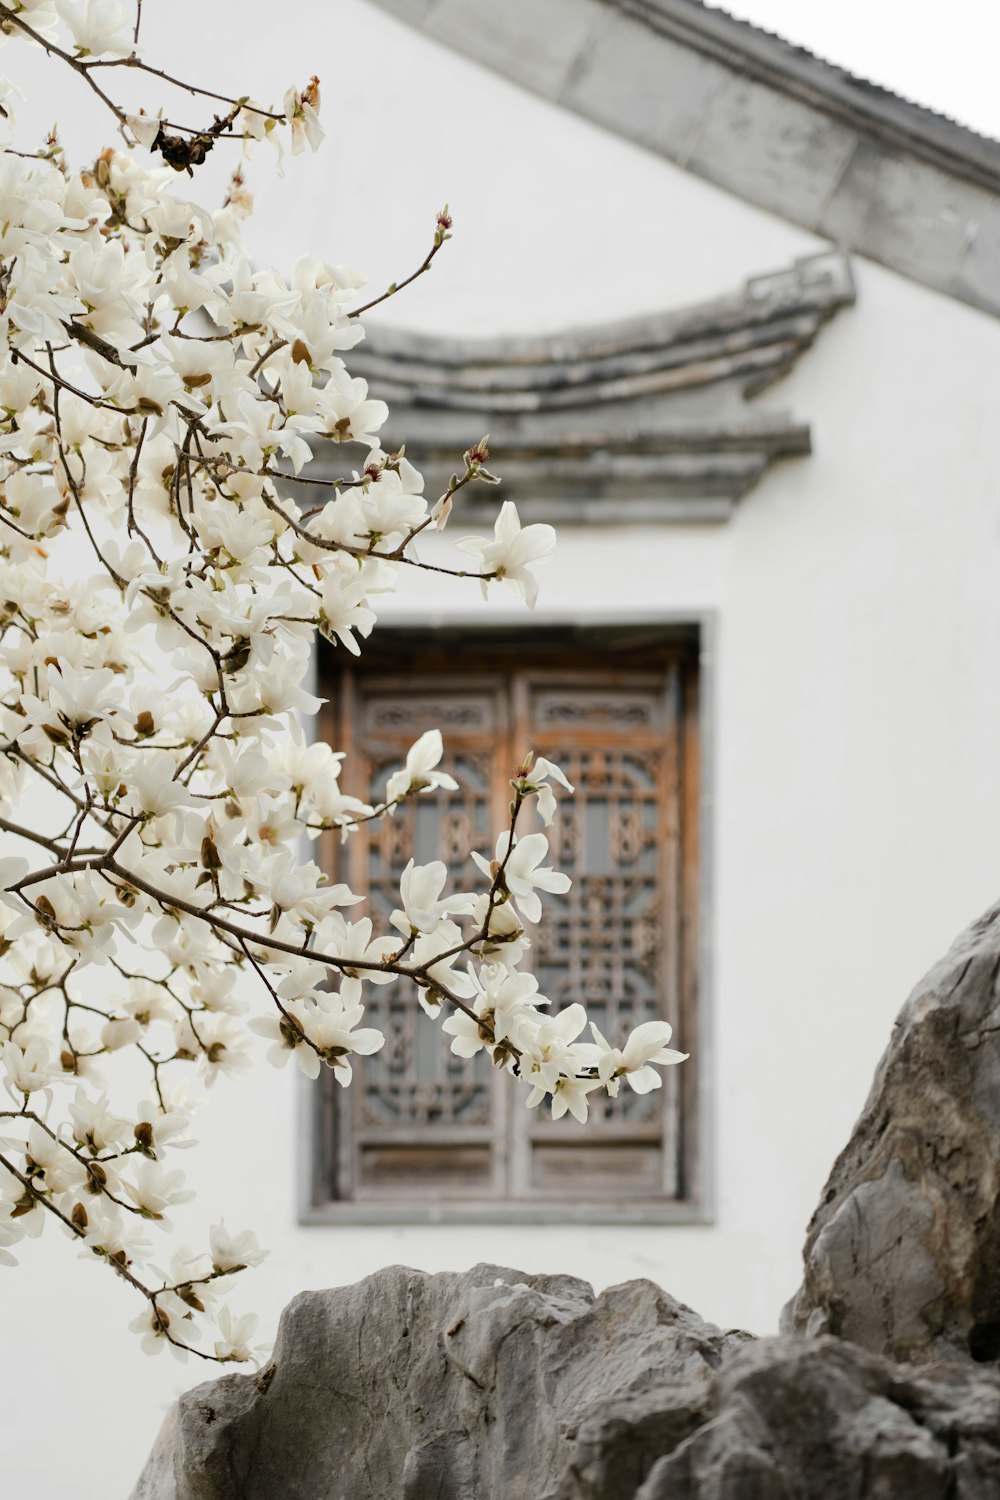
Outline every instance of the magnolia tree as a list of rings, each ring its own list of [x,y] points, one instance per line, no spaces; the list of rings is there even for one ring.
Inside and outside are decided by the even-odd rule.
[[[438,731],[421,736],[373,806],[340,791],[341,756],[302,728],[321,702],[304,687],[317,634],[355,656],[375,624],[374,602],[420,561],[416,541],[427,528],[443,529],[464,486],[493,479],[485,440],[469,448],[446,493],[431,504],[411,463],[377,445],[387,409],[344,364],[363,332],[355,272],[305,256],[287,273],[255,269],[241,243],[250,198],[238,169],[223,206],[208,212],[187,199],[187,176],[224,140],[289,142],[293,153],[320,144],[318,80],[288,92],[279,111],[173,79],[138,56],[142,9],[113,0],[22,0],[0,5],[2,40],[38,46],[108,106],[119,141],[82,170],[69,164],[55,134],[35,153],[0,152],[0,617],[3,641],[1,827],[11,844],[0,864],[0,1260],[50,1222],[135,1289],[143,1346],[224,1361],[251,1359],[256,1319],[227,1305],[234,1274],[262,1258],[255,1235],[215,1226],[204,1249],[175,1249],[163,1271],[154,1242],[188,1192],[176,1160],[202,1089],[251,1065],[256,1033],[268,1039],[267,1059],[350,1084],[353,1056],[377,1052],[384,1036],[365,1022],[366,987],[406,981],[459,1056],[487,1053],[534,1105],[585,1121],[590,1093],[659,1087],[655,1066],[678,1062],[666,1023],[641,1024],[620,1047],[603,1037],[576,1003],[551,1016],[524,961],[546,892],[565,892],[570,880],[550,867],[545,833],[523,831],[522,810],[534,800],[545,826],[555,815],[554,784],[572,792],[557,766],[528,754],[512,772],[509,818],[492,851],[471,850],[468,890],[450,891],[443,863],[406,867],[390,934],[378,936],[347,885],[331,883],[303,851],[325,829],[349,838],[366,821],[390,817],[405,800],[449,787]],[[491,539],[463,538],[454,564],[432,572],[509,584],[534,604],[534,567],[555,545],[550,526],[521,526],[513,504],[502,504]],[[119,102],[118,88],[139,79],[180,90],[212,119],[188,125]],[[315,444],[352,445],[342,479],[311,481],[306,470]],[[450,217],[441,212],[421,275],[449,237]],[[9,122],[17,90],[3,79],[0,110]]]

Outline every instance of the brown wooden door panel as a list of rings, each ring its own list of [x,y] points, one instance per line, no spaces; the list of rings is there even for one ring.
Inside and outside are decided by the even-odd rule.
[[[645,1019],[667,1018],[685,1050],[694,1043],[697,780],[696,659],[690,647],[666,643],[633,668],[591,644],[587,651],[546,649],[544,666],[525,665],[526,652],[467,649],[458,638],[404,658],[400,642],[384,662],[349,664],[331,673],[328,727],[333,743],[349,750],[344,789],[373,803],[419,733],[440,726],[446,740],[445,768],[460,782],[460,791],[411,799],[393,815],[354,834],[344,847],[326,844],[327,858],[369,899],[376,930],[386,931],[405,863],[443,859],[458,890],[478,888],[469,849],[491,854],[510,796],[509,777],[528,747],[558,762],[576,787],[549,831],[553,863],[574,879],[568,894],[547,898],[527,961],[556,1011],[578,999],[613,1043]],[[345,1093],[329,1081],[319,1193],[335,1201],[413,1203],[505,1200],[655,1202],[680,1198],[695,1177],[691,1079],[667,1070],[664,1088],[641,1097],[624,1085],[617,1100],[591,1094],[591,1120],[585,1128],[524,1109],[521,1084],[494,1071],[484,1054],[470,1062],[452,1057],[437,1024],[421,1012],[412,987],[368,988],[369,1021],[388,1036],[384,1051],[355,1065],[355,1083]],[[540,825],[531,813],[522,831]]]

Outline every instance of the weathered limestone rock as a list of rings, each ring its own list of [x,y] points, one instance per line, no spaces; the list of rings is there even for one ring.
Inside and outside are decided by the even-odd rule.
[[[271,1366],[259,1376],[229,1375],[185,1394],[167,1421],[132,1500],[425,1500],[539,1500],[553,1495],[570,1462],[574,1432],[588,1411],[610,1395],[619,1400],[671,1382],[683,1387],[696,1415],[711,1372],[750,1336],[719,1331],[647,1281],[633,1281],[596,1297],[585,1283],[566,1276],[534,1276],[481,1265],[467,1274],[428,1275],[399,1267],[381,1271],[352,1287],[300,1294],[283,1314]],[[647,1445],[639,1420],[627,1462],[637,1481],[665,1448],[660,1434],[690,1430],[653,1413]]]
[[[667,1500],[997,1500],[1000,1482],[1000,905],[968,930],[914,993],[900,1016],[865,1109],[808,1230],[803,1286],[785,1313],[789,1336],[760,1340],[715,1328],[647,1281],[628,1282],[595,1298],[589,1286],[568,1276],[528,1276],[490,1266],[437,1277],[393,1267],[349,1288],[301,1294],[283,1315],[272,1364],[258,1376],[229,1375],[183,1396],[165,1425],[132,1500]]]
[[[993,1362],[1000,1354],[1000,905],[970,927],[916,989],[899,1016],[854,1135],[836,1162],[806,1237],[804,1282],[783,1316],[784,1330],[836,1334],[868,1349],[900,1360],[960,1359]]]
[[[430,1276],[394,1267],[353,1287],[298,1296],[284,1314],[272,1365],[258,1376],[231,1375],[193,1390],[180,1401],[165,1426],[132,1500],[709,1500],[943,1500],[994,1500],[1000,1492],[1000,1375],[971,1363],[904,1369],[834,1338],[760,1340],[716,1329],[647,1282],[631,1282],[595,1298],[587,1285],[567,1277],[530,1277],[484,1265],[467,1274]]]
[[[899,1367],[832,1337],[810,1340],[795,1337],[763,1340],[728,1360],[712,1383],[713,1415],[687,1440],[658,1460],[638,1490],[566,1490],[566,1500],[606,1500],[627,1495],[633,1500],[821,1500],[988,1500],[1000,1494],[1000,1377],[974,1366]]]

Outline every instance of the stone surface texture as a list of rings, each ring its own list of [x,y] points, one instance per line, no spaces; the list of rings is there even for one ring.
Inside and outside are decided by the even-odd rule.
[[[494,1266],[479,1266],[469,1273],[429,1275],[402,1268],[386,1269],[349,1288],[300,1294],[283,1314],[271,1366],[257,1376],[229,1375],[185,1394],[169,1417],[133,1500],[386,1500],[477,1499],[534,1500],[556,1495],[559,1478],[571,1467],[575,1430],[610,1400],[615,1406],[606,1421],[627,1434],[623,1461],[636,1477],[631,1491],[598,1489],[593,1494],[629,1494],[656,1457],[698,1423],[712,1372],[750,1336],[719,1331],[647,1281],[612,1288],[597,1299],[584,1282],[561,1276],[530,1277]],[[684,1392],[661,1409],[646,1409],[650,1391]]]
[[[283,1314],[272,1362],[257,1375],[228,1375],[185,1394],[169,1416],[131,1500],[633,1500],[945,1500],[994,1500],[1000,1493],[1000,1026],[1000,912],[998,905],[965,932],[904,1006],[852,1140],[838,1160],[807,1235],[804,1284],[786,1312],[786,1334],[773,1340],[717,1329],[648,1281],[626,1283],[595,1297],[589,1285],[567,1276],[533,1276],[484,1264],[467,1273],[430,1275],[396,1266],[351,1287],[302,1293]]]
[[[399,1267],[381,1271],[352,1287],[299,1295],[284,1314],[272,1363],[258,1375],[230,1375],[185,1394],[168,1419],[131,1500],[524,1500],[816,1500],[986,1500],[1000,1493],[1000,1376],[973,1364],[902,1368],[833,1337],[754,1340],[747,1334],[717,1329],[646,1281],[627,1283],[596,1298],[586,1284],[564,1276],[529,1277],[490,1265],[465,1273],[432,1276]]]
[[[820,1339],[784,1338],[763,1340],[727,1361],[711,1383],[707,1420],[656,1461],[639,1489],[616,1488],[613,1474],[602,1488],[586,1488],[585,1476],[577,1488],[565,1487],[559,1500],[721,1500],[987,1500],[1000,1494],[1000,1377],[973,1366],[900,1367],[830,1337]]]
[[[808,1333],[831,1333],[894,1359],[916,1361],[950,1359],[994,1362],[1000,1353],[1000,905],[965,931],[942,962],[919,984],[900,1014],[853,1136],[836,1162],[806,1238],[804,1283],[784,1314],[783,1329]]]

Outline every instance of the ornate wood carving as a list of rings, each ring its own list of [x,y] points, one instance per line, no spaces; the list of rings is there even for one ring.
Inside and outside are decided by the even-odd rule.
[[[581,654],[569,646],[540,652],[544,665],[523,667],[524,655],[455,642],[429,655],[344,668],[333,676],[333,731],[363,783],[346,788],[374,801],[414,738],[432,723],[446,726],[446,765],[459,783],[459,791],[416,799],[327,853],[370,898],[376,929],[386,931],[406,861],[444,860],[458,889],[473,883],[468,849],[491,850],[509,798],[508,777],[527,747],[558,761],[577,788],[550,831],[554,862],[574,878],[568,894],[547,899],[528,960],[555,1012],[579,998],[604,1034],[618,1042],[639,1022],[661,1016],[670,1020],[684,1049],[694,1048],[696,970],[691,958],[697,806],[696,661],[690,646],[666,640],[646,650],[634,666],[615,644]],[[486,1056],[467,1062],[453,1057],[410,989],[394,986],[369,991],[370,1020],[387,1034],[385,1050],[355,1067],[355,1082],[346,1093],[330,1083],[320,1197],[357,1203],[479,1201],[552,1202],[585,1195],[590,1201],[680,1201],[693,1197],[694,1140],[672,1069],[661,1091],[642,1097],[623,1086],[618,1100],[599,1098],[587,1129],[525,1108],[511,1079],[494,1075]]]

